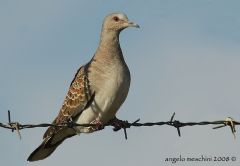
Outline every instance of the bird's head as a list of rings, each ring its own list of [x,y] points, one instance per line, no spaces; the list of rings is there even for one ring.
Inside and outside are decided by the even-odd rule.
[[[139,28],[139,25],[133,22],[129,21],[127,16],[125,15],[127,14],[121,13],[112,13],[108,15],[107,15],[104,20],[103,25],[103,29],[107,31],[115,31],[119,32],[124,29],[130,27],[134,27]]]

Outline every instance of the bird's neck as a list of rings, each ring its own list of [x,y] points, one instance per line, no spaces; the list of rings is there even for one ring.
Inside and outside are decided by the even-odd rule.
[[[118,52],[121,51],[120,45],[119,42],[119,32],[113,31],[102,31],[99,45],[98,50],[99,51],[109,52],[116,51]]]

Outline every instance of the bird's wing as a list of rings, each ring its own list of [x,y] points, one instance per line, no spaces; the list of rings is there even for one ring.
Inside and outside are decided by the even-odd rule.
[[[90,105],[93,100],[94,96],[94,92],[91,91],[88,78],[88,74],[87,69],[88,69],[87,65],[81,67],[76,74],[71,84],[68,92],[65,98],[64,102],[60,111],[58,115],[53,122],[53,124],[58,124],[65,123],[79,115]],[[43,137],[43,139],[50,138],[57,133],[61,131],[64,127],[49,127],[45,133]]]
[[[94,92],[91,92],[91,91],[88,79],[88,74],[87,70],[88,68],[88,64],[87,66],[83,66],[79,69],[74,78],[71,84],[68,92],[61,109],[58,115],[54,121],[53,120],[53,124],[59,124],[68,122],[71,118],[73,119],[79,115],[91,104],[94,99]],[[45,133],[43,137],[44,141],[42,143],[37,149],[32,152],[28,159],[28,161],[34,161],[41,160],[47,157],[52,154],[55,149],[67,138],[74,136],[76,133],[74,129],[67,127],[49,127]]]

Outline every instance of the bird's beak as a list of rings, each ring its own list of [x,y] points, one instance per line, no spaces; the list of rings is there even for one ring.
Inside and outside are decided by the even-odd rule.
[[[128,27],[132,27],[139,28],[141,27],[137,24],[133,22],[128,22]]]

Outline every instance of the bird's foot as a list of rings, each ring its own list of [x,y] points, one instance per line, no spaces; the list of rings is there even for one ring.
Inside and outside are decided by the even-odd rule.
[[[90,125],[89,130],[92,132],[104,129],[104,124],[99,120],[95,120],[93,121],[89,124],[93,124],[93,126],[91,126]]]
[[[124,121],[119,119],[115,117],[113,119],[108,122],[108,124],[113,126],[115,128],[112,130],[117,131],[121,129],[121,128],[126,129],[126,128],[130,128],[130,125],[128,121]]]

